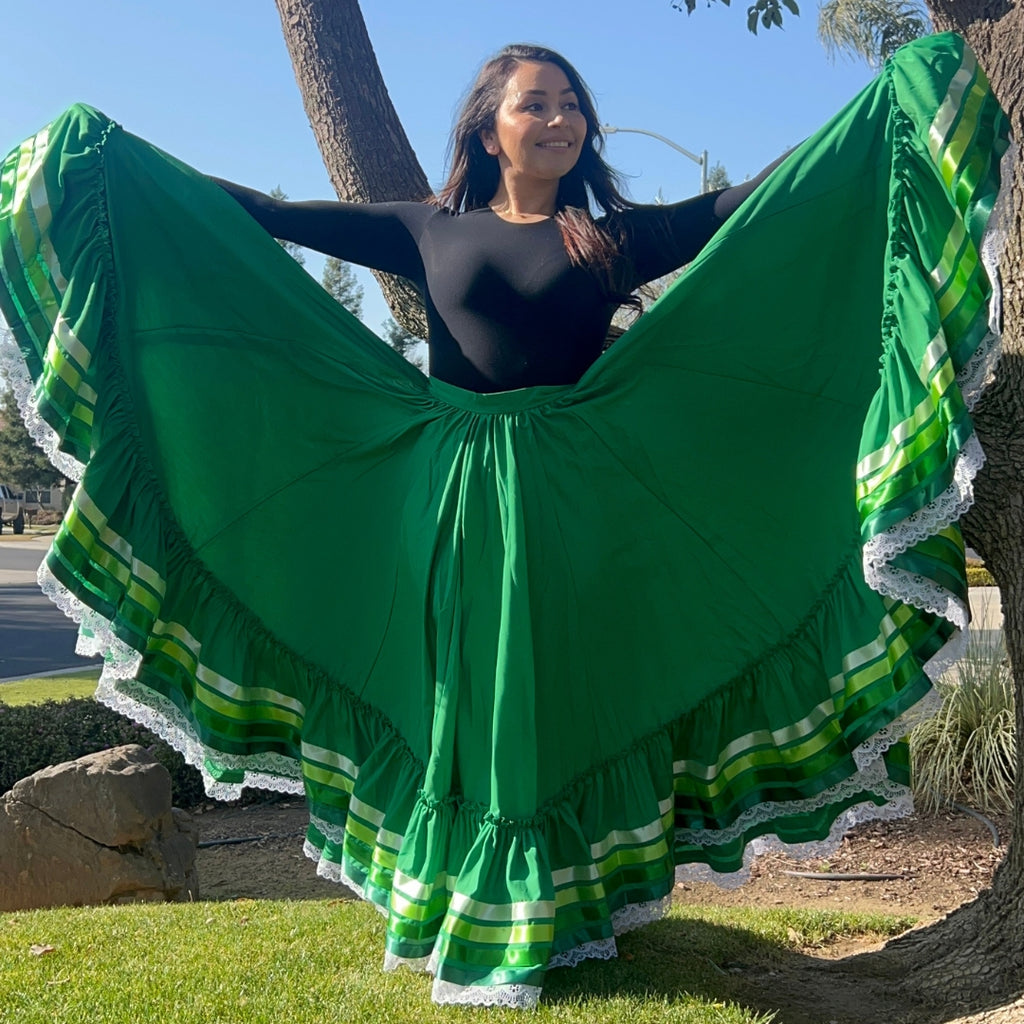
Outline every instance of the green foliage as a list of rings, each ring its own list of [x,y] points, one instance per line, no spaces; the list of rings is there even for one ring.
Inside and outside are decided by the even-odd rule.
[[[716,162],[716,164],[711,166],[708,172],[707,181],[707,185],[708,191],[716,191],[720,189],[731,187],[733,183],[725,167],[720,162]]]
[[[919,0],[826,0],[819,6],[818,35],[826,50],[833,59],[838,54],[862,58],[873,67],[878,67],[901,46],[929,32],[931,25],[926,6]],[[784,27],[784,9],[793,15],[800,15],[796,0],[754,0],[747,8],[747,29],[755,35],[760,28]],[[672,8],[692,14],[697,7],[697,0],[673,0]],[[720,0],[725,6],[730,6],[730,0]],[[716,0],[706,0],[707,7]]]
[[[976,566],[968,565],[966,571],[968,586],[973,587],[998,586],[998,584],[990,572],[985,567],[980,565]]]
[[[0,481],[19,491],[29,488],[43,488],[52,486],[63,479],[61,475],[51,464],[43,451],[31,437],[21,418],[13,392],[7,390],[0,400]]]
[[[191,807],[203,801],[204,795],[200,773],[184,763],[182,756],[141,726],[90,698],[78,698],[59,702],[51,701],[33,705],[13,706],[0,702],[0,792],[6,792],[19,780],[49,765],[76,759],[87,754],[125,744],[138,744],[147,748],[171,774],[173,802],[178,806]]]
[[[799,15],[799,8],[796,0],[755,0],[747,9],[747,27],[750,32],[756,35],[760,26],[766,29],[783,26],[783,7],[793,15]],[[697,0],[673,0],[672,7],[677,10],[684,10],[689,14],[693,13],[697,5]],[[731,0],[720,0],[726,6],[731,6]],[[710,6],[714,0],[706,0],[706,5]]]
[[[299,901],[251,900],[188,904],[144,904],[47,910],[5,915],[0,935],[0,1019],[23,1024],[122,1024],[126,1021],[172,1021],[176,1024],[274,1024],[299,1020],[304,1024],[475,1024],[526,1020],[517,1012],[431,1004],[429,976],[406,970],[384,973],[380,969],[386,923],[369,903],[336,899]],[[889,935],[906,927],[907,920],[805,911],[717,910],[675,907],[666,920],[620,937],[618,960],[592,961],[548,974],[543,1001],[527,1018],[531,1024],[768,1024],[775,1016],[743,1006],[750,991],[721,965],[776,963],[800,939],[824,931],[833,936]],[[33,945],[52,948],[41,955],[32,955]]]
[[[983,810],[1010,810],[1013,805],[1016,750],[1013,676],[1002,644],[971,643],[966,657],[938,683],[938,689],[943,698],[943,706],[935,717],[918,726],[909,734],[915,799],[924,809],[936,809],[952,802],[964,803]]]
[[[361,317],[364,292],[350,264],[335,257],[328,257],[325,263],[321,282],[325,290],[337,301],[356,317]]]
[[[390,317],[382,323],[381,336],[386,343],[411,363],[419,368],[423,369],[422,361],[415,353],[416,348],[421,344],[421,340],[413,335],[396,321]]]
[[[839,54],[862,58],[872,67],[878,67],[901,46],[930,32],[930,20],[923,4],[913,0],[828,0],[819,8],[818,35],[830,57],[834,59]]]
[[[290,241],[278,239],[279,245],[301,266],[305,266],[305,255],[302,247],[295,243]],[[267,194],[271,197],[278,200],[288,200],[288,195],[277,185]]]

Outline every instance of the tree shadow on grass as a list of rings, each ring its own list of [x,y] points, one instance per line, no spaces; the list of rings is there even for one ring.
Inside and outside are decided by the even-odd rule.
[[[793,949],[741,926],[690,919],[669,918],[618,939],[619,958],[611,961],[588,961],[572,969],[554,969],[545,980],[543,1001],[551,1003],[576,1003],[620,997],[657,998],[669,1003],[697,998],[711,1004],[736,1003],[759,1015],[775,1014],[773,1024],[948,1024],[965,1014],[964,1009],[921,1006],[902,994],[898,979],[873,975],[864,969],[864,960],[871,955],[859,952],[857,970],[846,970],[846,960],[836,960]],[[975,1010],[995,1009],[1004,1004],[996,1003]]]

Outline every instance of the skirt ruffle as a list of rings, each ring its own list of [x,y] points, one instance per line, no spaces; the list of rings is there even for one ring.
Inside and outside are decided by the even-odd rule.
[[[76,106],[10,155],[0,172],[0,304],[18,350],[8,369],[30,428],[79,487],[42,570],[44,589],[81,623],[82,648],[107,656],[98,696],[173,742],[203,772],[210,795],[229,799],[247,785],[305,794],[312,815],[305,847],[323,875],[349,884],[387,916],[386,963],[430,970],[439,1001],[531,1006],[549,968],[614,954],[614,935],[661,915],[678,869],[728,882],[768,843],[809,852],[863,818],[906,813],[910,806],[904,732],[934,701],[932,682],[968,619],[961,516],[982,458],[968,414],[997,357],[992,275],[980,257],[1006,145],[1006,121],[965,44],[946,34],[904,47],[865,91],[775,172],[654,307],[574,385],[478,396],[424,377],[336,304],[215,185],[87,107]]]

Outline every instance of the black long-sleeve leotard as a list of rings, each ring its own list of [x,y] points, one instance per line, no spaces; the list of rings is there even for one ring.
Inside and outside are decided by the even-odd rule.
[[[327,202],[282,202],[229,182],[219,181],[270,234],[360,265],[406,277],[421,290],[426,307],[431,374],[454,385],[477,392],[491,392],[531,386],[575,383],[600,354],[617,302],[608,297],[597,278],[585,268],[571,265],[555,220],[510,224],[488,208],[457,214],[426,203],[405,202],[370,204]],[[631,208],[603,220],[613,237],[621,237],[628,270],[627,292],[690,262],[763,175],[741,186],[705,195],[679,204]]]

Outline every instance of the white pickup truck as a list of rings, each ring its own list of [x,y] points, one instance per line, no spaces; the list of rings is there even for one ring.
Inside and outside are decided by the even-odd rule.
[[[0,484],[0,533],[4,526],[11,526],[14,533],[19,534],[23,533],[27,522],[30,527],[35,514],[45,511],[63,513],[65,501],[65,493],[64,488],[57,486],[20,492],[13,489],[10,485]]]
[[[1,534],[5,525],[11,525],[14,534],[23,534],[25,527],[25,509],[24,495],[16,492],[6,484],[0,484],[0,532]]]

